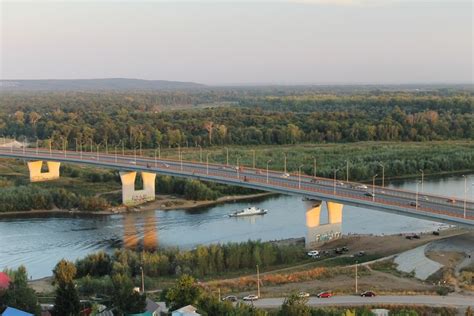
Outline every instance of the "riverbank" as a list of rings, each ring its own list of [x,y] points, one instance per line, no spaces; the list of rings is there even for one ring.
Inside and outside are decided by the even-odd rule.
[[[102,216],[132,212],[138,212],[156,210],[166,210],[189,209],[212,206],[230,202],[250,200],[261,198],[277,194],[270,192],[265,192],[263,193],[244,195],[232,195],[219,198],[215,200],[203,201],[189,200],[173,195],[156,195],[156,200],[133,207],[120,206],[111,208],[103,211],[92,211],[70,210],[59,209],[55,208],[50,210],[36,210],[24,211],[6,212],[0,213],[0,218],[17,218],[48,215],[67,216]]]

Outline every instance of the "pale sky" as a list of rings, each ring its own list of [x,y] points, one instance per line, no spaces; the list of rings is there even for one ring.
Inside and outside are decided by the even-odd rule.
[[[0,79],[66,79],[89,78],[129,78],[192,81],[207,84],[272,84],[421,83],[473,83],[473,9],[471,1],[441,0],[436,1],[400,0],[339,0],[183,1],[116,1],[108,0],[86,1],[0,1],[1,19],[0,58]]]

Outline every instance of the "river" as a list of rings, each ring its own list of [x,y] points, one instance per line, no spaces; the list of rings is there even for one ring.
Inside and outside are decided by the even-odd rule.
[[[63,258],[74,260],[87,254],[102,249],[110,251],[117,247],[132,247],[141,246],[147,248],[174,246],[190,248],[198,244],[204,244],[233,241],[244,241],[250,239],[272,240],[314,236],[315,228],[308,225],[305,214],[311,203],[298,197],[279,195],[248,201],[231,203],[191,210],[154,211],[106,216],[89,216],[85,217],[65,215],[35,216],[24,218],[8,218],[0,219],[0,270],[5,267],[14,268],[22,264],[26,266],[32,278],[39,278],[51,275],[51,270],[58,261]],[[343,212],[343,224],[330,229],[347,234],[351,233],[368,234],[389,234],[428,231],[435,230],[441,227],[439,223],[350,206],[345,206]],[[464,180],[461,175],[436,178],[425,178],[423,191],[464,199]],[[270,210],[267,215],[242,218],[228,218],[228,214],[237,209],[241,209],[251,205]],[[388,186],[396,188],[415,190],[415,180],[392,181]],[[474,175],[468,175],[469,200],[472,198]],[[327,214],[324,203],[321,215],[321,223],[327,222]]]

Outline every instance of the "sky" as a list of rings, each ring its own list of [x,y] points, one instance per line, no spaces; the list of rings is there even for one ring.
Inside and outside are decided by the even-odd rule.
[[[0,0],[0,55],[0,79],[50,79],[129,78],[186,81],[217,85],[242,84],[389,84],[416,83],[473,83],[473,6],[471,0],[307,0],[213,1],[209,0],[169,1],[115,1],[111,0],[81,1],[28,1]]]

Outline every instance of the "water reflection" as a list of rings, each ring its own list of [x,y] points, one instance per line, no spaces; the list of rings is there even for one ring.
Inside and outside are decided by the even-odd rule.
[[[144,250],[151,251],[158,249],[157,225],[156,218],[152,212],[147,212],[144,217],[132,216],[123,216],[123,224],[124,228],[123,233],[123,244],[124,248],[134,250],[139,248]],[[143,234],[140,234],[139,229],[143,226]],[[142,243],[140,243],[141,236],[143,236]],[[142,225],[141,220],[145,221]]]

